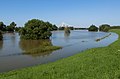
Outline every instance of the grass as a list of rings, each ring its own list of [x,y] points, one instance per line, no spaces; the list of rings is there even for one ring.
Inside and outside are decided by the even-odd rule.
[[[1,73],[0,75],[0,79],[120,79],[120,45],[120,37],[119,38],[119,39],[110,45],[106,47],[96,48],[90,49],[83,52],[67,58],[59,60],[55,62],[42,65],[40,65],[32,67],[22,69],[18,70],[11,71],[6,73]],[[120,35],[120,30],[111,30],[111,31],[116,33],[120,36]]]

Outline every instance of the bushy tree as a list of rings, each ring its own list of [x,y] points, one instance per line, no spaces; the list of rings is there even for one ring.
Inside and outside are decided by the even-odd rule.
[[[17,23],[13,22],[8,26],[7,25],[6,30],[10,32],[14,32],[16,24]]]
[[[15,31],[18,32],[19,32],[19,30],[23,27],[15,27]]]
[[[96,25],[91,25],[88,29],[88,31],[98,31],[98,27],[94,26]]]
[[[106,24],[102,24],[104,25],[99,26],[99,31],[108,32],[110,28],[110,25]]]
[[[58,30],[58,27],[55,25],[53,25],[52,29],[54,30]]]
[[[50,31],[57,30],[59,28],[55,25],[53,25],[49,22],[45,22],[46,26],[48,27]]]
[[[0,30],[0,40],[4,39],[3,38],[2,32]]]
[[[51,26],[53,25],[47,22],[45,22],[41,20],[35,19],[31,19],[33,20],[30,20],[26,23],[24,27],[20,29],[20,33],[21,39],[30,39],[34,40],[43,39],[49,39],[52,34],[51,32],[51,28],[49,27],[53,27]]]
[[[0,22],[0,29],[1,31],[5,31],[6,29],[6,25],[2,22]]]

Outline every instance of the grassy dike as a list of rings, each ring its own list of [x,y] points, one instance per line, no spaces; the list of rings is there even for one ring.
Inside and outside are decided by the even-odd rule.
[[[96,48],[90,49],[83,52],[67,58],[62,59],[52,63],[41,65],[33,67],[26,68],[19,70],[11,71],[6,73],[0,74],[0,79],[120,79],[120,37],[119,38],[117,41],[106,47]],[[120,30],[111,30],[111,31],[116,33],[120,36]]]

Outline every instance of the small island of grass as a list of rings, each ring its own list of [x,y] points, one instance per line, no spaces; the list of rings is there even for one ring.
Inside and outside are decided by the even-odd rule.
[[[51,42],[51,40],[47,39],[41,40],[43,39],[39,40],[20,40],[19,44],[21,49],[24,51],[23,54],[32,54],[30,55],[35,54],[42,54],[47,52],[51,52],[58,49],[59,49],[63,48],[59,46],[53,46]]]

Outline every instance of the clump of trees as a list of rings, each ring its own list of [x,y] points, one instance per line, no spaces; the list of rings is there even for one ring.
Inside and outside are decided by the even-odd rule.
[[[15,27],[15,32],[19,32],[19,30],[23,27]]]
[[[108,32],[111,27],[109,27],[111,26],[107,24],[103,24],[98,27],[100,28],[96,27],[98,26],[92,25],[88,28],[88,31],[96,31],[97,33],[98,30],[104,32]]]
[[[9,23],[11,24],[7,26],[2,22],[0,22],[0,30],[4,32],[6,31],[10,32],[14,32],[15,28],[17,24],[15,22]]]
[[[13,23],[9,23],[11,24],[6,27],[6,31],[10,32],[14,32],[15,28],[16,25],[18,25],[14,22],[11,22]]]
[[[63,30],[67,27],[62,27],[64,26],[60,27],[59,26],[58,30]],[[74,30],[74,27],[70,27],[67,26],[70,30]]]
[[[2,31],[6,31],[5,30],[6,25],[2,22],[0,22],[0,40],[4,40],[3,39]]]
[[[55,24],[53,25],[49,22],[44,22],[46,26],[47,28],[48,26],[48,30],[53,31],[53,30],[57,30],[58,28]]]
[[[51,31],[57,29],[57,26],[55,25],[50,24],[52,23],[42,21],[42,20],[37,19],[33,19],[31,20],[30,20],[26,23],[24,27],[20,29],[20,33],[21,39],[29,39],[33,40],[44,39],[49,39],[52,34]]]
[[[6,31],[6,25],[2,22],[0,22],[0,30],[2,31]]]
[[[88,31],[96,31],[97,32],[98,31],[98,27],[94,25],[91,25],[88,29]]]
[[[99,26],[99,31],[108,32],[110,28],[110,25],[106,24],[102,24],[104,25]]]
[[[74,27],[70,26],[72,27],[69,27],[70,30],[74,30]]]
[[[58,28],[55,24],[53,25],[52,25],[51,29],[52,27],[51,31],[58,30]]]
[[[74,30],[88,30],[88,28],[74,28]]]

